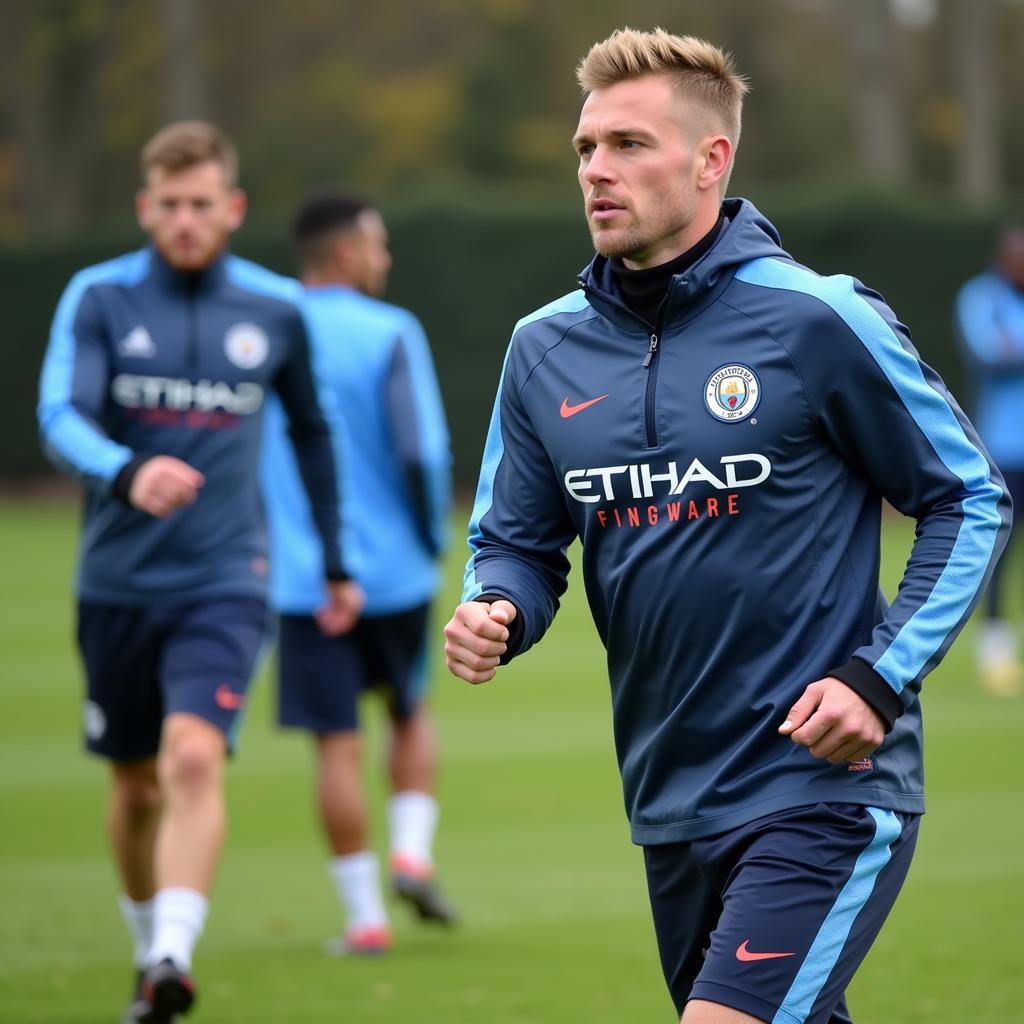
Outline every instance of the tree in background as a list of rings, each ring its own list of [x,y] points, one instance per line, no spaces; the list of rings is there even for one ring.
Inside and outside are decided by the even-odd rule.
[[[122,197],[135,185],[133,152],[155,126],[172,118],[202,115],[222,123],[240,142],[257,218],[285,208],[312,183],[340,179],[380,197],[463,196],[476,188],[533,194],[572,187],[573,161],[566,139],[580,103],[571,72],[591,41],[623,23],[622,6],[610,0],[438,0],[368,5],[352,0],[292,0],[285,6],[244,0],[164,0],[152,5],[113,0],[38,0],[0,5],[0,238],[14,240],[131,223]],[[1024,5],[1017,0],[777,0],[673,0],[636,0],[625,19],[634,25],[697,34],[725,42],[754,81],[738,191],[871,181],[887,187],[931,185],[974,202],[989,202],[1024,184],[1024,136],[1007,133],[1001,110],[1016,110],[1024,96]]]

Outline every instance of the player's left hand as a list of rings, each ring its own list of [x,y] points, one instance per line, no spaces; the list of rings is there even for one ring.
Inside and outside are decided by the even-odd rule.
[[[327,603],[317,610],[314,617],[321,632],[328,636],[336,636],[349,632],[355,625],[362,611],[365,601],[365,596],[359,584],[350,579],[343,581],[328,581],[327,585],[328,599]]]
[[[800,698],[793,706],[778,731],[798,744],[806,747],[814,757],[825,759],[834,764],[857,761],[869,756],[884,740],[885,730],[883,721],[870,705],[846,684],[833,677],[827,677],[809,684]]]

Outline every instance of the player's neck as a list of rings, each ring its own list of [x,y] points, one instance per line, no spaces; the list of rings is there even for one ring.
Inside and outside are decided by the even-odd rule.
[[[357,284],[347,275],[333,271],[307,270],[302,273],[301,281],[305,288],[341,287],[359,290]]]

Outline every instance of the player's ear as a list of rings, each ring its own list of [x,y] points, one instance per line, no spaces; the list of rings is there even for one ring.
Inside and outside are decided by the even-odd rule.
[[[356,242],[350,233],[345,233],[337,238],[332,248],[332,257],[337,268],[346,274],[351,273],[358,263]]]
[[[232,232],[236,230],[243,224],[247,211],[247,195],[241,188],[235,188],[230,190],[228,202],[229,202],[229,228]]]
[[[144,231],[149,231],[151,220],[151,204],[148,190],[144,188],[139,188],[135,194],[135,208],[137,220]]]
[[[733,145],[725,135],[715,135],[702,140],[698,147],[698,171],[697,180],[698,188],[702,190],[719,187],[719,184],[728,171],[733,153]]]

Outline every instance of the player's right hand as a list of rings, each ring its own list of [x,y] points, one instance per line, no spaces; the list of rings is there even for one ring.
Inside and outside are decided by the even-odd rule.
[[[193,503],[205,481],[204,475],[183,461],[171,456],[157,455],[143,462],[136,471],[128,491],[129,502],[135,507],[156,517],[167,517],[180,507]]]
[[[329,581],[327,585],[327,602],[315,612],[314,618],[321,632],[327,636],[338,636],[350,632],[355,626],[365,604],[365,595],[359,584],[352,580]]]
[[[457,607],[453,616],[444,629],[446,663],[452,674],[475,685],[494,678],[501,656],[506,652],[509,633],[507,626],[517,615],[515,606],[504,599],[492,603],[478,602],[466,602]]]

